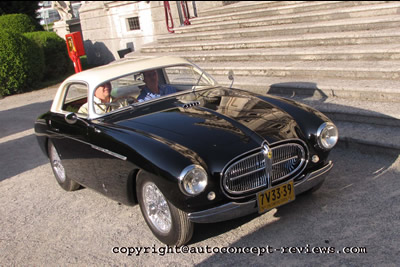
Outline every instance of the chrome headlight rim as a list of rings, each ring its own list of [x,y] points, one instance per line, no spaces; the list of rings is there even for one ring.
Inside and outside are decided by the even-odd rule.
[[[198,195],[204,191],[208,183],[208,175],[204,168],[199,165],[195,164],[194,164],[187,166],[181,173],[179,177],[179,185],[181,192],[187,196],[194,196]],[[196,184],[199,186],[196,188],[192,186],[190,186],[191,184],[191,180],[189,179],[193,178],[193,175],[196,175],[196,171],[201,173],[199,175],[203,176],[201,182]]]
[[[325,123],[321,124],[317,131],[317,141],[320,148],[324,150],[329,150],[333,148],[337,143],[338,139],[338,130],[335,124],[331,122],[323,122]],[[332,140],[329,141],[323,140],[324,132],[328,130],[332,130],[332,128],[335,134],[328,137]]]

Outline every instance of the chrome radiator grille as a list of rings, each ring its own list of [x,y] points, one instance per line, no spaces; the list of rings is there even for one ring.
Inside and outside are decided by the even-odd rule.
[[[246,157],[230,165],[223,174],[223,184],[224,190],[230,194],[238,195],[268,186],[268,177],[270,177],[270,183],[274,184],[297,173],[305,165],[306,153],[303,147],[296,143],[289,143],[270,148],[272,151],[272,168],[271,173],[268,173],[268,169],[266,155],[261,151]]]
[[[272,169],[271,180],[273,184],[288,177],[299,170],[304,164],[305,158],[305,153],[304,149],[301,145],[293,143],[289,143],[291,144],[286,144],[277,146],[272,148],[272,155],[273,153],[272,162]]]
[[[242,193],[258,188],[265,186],[267,184],[266,161],[264,157],[263,153],[259,152],[259,153],[249,156],[235,163],[228,168],[225,172],[224,178],[225,184],[225,188],[229,193],[234,194],[238,194]]]

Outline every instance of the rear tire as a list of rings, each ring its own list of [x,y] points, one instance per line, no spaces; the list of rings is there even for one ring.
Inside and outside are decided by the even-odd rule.
[[[64,190],[69,191],[74,191],[78,189],[79,189],[80,185],[74,181],[67,177],[64,166],[62,164],[61,160],[60,155],[52,142],[49,139],[48,146],[48,153],[50,161],[51,166],[55,177],[58,183]]]
[[[167,200],[153,181],[148,176],[139,174],[137,181],[136,188],[139,205],[144,218],[147,224],[155,236],[163,243],[169,245],[181,246],[189,242],[193,234],[194,224],[189,219],[185,212],[177,208]]]

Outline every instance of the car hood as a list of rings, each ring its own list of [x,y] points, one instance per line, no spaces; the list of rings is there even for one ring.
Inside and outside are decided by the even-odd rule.
[[[299,138],[300,130],[295,120],[287,113],[278,107],[261,99],[254,94],[245,91],[221,88],[210,89],[187,93],[179,94],[141,104],[133,109],[116,114],[103,121],[113,126],[143,133],[170,146],[181,151],[187,150],[188,154],[197,154],[208,164],[220,164],[219,168],[234,158],[248,151],[261,147],[264,142],[271,144],[286,139]]]

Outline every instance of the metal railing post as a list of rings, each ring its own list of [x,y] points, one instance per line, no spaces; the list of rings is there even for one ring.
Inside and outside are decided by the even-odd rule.
[[[174,27],[173,20],[169,3],[169,1],[163,1],[165,13],[166,23],[168,32],[173,33],[175,32],[172,30]],[[171,21],[171,25],[170,26],[169,21]]]

